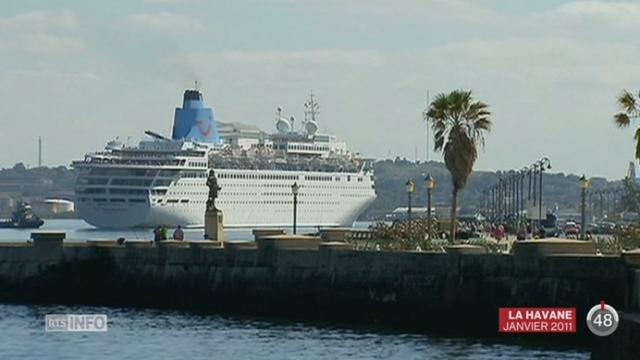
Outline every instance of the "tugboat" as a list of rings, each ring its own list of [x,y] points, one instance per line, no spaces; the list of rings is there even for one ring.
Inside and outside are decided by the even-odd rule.
[[[0,221],[0,228],[28,228],[33,229],[38,228],[44,224],[44,221],[34,213],[31,207],[28,203],[24,202],[20,202],[15,210],[12,214],[11,218],[7,220]]]

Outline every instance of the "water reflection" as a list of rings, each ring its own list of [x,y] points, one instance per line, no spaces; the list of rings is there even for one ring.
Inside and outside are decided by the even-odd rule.
[[[0,304],[0,353],[3,359],[43,360],[64,358],[77,359],[137,359],[142,358],[165,359],[259,359],[263,360],[280,359],[458,359],[588,359],[589,355],[584,351],[530,348],[514,345],[468,339],[452,339],[434,338],[419,334],[406,334],[388,330],[309,323],[228,317],[161,310],[147,310],[77,306],[18,305]],[[109,330],[105,333],[44,333],[44,315],[49,313],[103,313],[109,316]]]

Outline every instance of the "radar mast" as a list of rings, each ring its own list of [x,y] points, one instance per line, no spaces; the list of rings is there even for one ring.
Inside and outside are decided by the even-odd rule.
[[[310,121],[314,121],[317,122],[317,115],[319,115],[319,105],[314,96],[313,92],[311,90],[310,94],[309,99],[304,105],[306,110],[305,111],[305,120],[306,122]]]

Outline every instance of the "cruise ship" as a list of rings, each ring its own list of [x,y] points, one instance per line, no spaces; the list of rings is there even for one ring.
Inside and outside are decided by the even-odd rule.
[[[297,124],[294,117],[284,118],[280,107],[276,112],[274,133],[267,133],[249,125],[217,122],[212,108],[206,104],[200,91],[196,89],[184,91],[182,107],[176,108],[171,139],[149,130],[145,132],[148,137],[136,146],[126,146],[116,139],[108,142],[103,151],[86,154],[83,160],[72,162],[77,174],[75,190],[78,215],[88,223],[97,227],[153,227],[158,225],[192,227],[202,227],[208,194],[206,182],[209,170],[214,170],[221,189],[215,205],[224,212],[224,227],[286,227],[292,224],[293,203],[292,184],[299,185],[297,216],[298,226],[350,226],[376,197],[372,162],[349,151],[345,143],[334,136],[319,133],[319,107],[313,93],[305,104],[305,118]]]

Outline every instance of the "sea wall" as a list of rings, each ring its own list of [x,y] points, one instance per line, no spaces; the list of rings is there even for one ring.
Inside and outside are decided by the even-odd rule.
[[[628,310],[637,300],[635,270],[620,257],[574,255],[552,256],[469,255],[416,252],[389,252],[322,249],[312,250],[243,249],[234,247],[223,249],[196,246],[98,245],[72,244],[44,246],[0,244],[0,301],[74,303],[127,306],[185,308],[201,310],[283,316],[310,316],[314,318],[376,322],[416,329],[431,329],[459,334],[474,332],[497,335],[497,308],[503,306],[565,306],[578,308],[578,314],[584,314],[602,299],[620,310]],[[579,317],[577,338],[588,335],[584,321]]]

